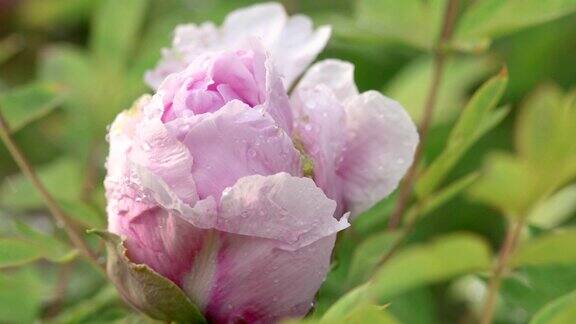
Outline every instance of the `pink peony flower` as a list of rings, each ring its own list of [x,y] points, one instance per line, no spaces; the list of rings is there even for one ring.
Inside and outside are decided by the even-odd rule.
[[[303,316],[309,311],[315,295],[327,273],[337,232],[348,226],[348,215],[356,216],[390,193],[410,166],[418,138],[413,122],[399,104],[374,91],[359,94],[353,79],[353,65],[333,59],[319,62],[308,70],[289,97],[285,86],[299,76],[326,42],[325,29],[312,33],[308,18],[299,16],[288,19],[280,5],[264,4],[237,11],[229,15],[217,37],[202,40],[211,44],[207,50],[200,46],[201,38],[178,39],[176,48],[185,58],[180,69],[167,57],[159,66],[174,66],[176,70],[160,82],[154,95],[141,98],[133,108],[120,114],[110,128],[110,150],[105,181],[109,230],[124,237],[128,255],[133,262],[145,264],[178,285],[212,322],[232,322],[269,323],[285,317]],[[291,35],[301,21],[307,34]],[[233,43],[219,43],[229,38],[234,39]],[[277,48],[288,49],[280,55]]]

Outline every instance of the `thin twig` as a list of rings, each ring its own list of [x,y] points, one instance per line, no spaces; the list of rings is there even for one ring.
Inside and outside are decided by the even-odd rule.
[[[419,128],[420,142],[415,153],[413,163],[400,187],[398,199],[389,221],[389,229],[394,230],[401,224],[402,217],[410,199],[412,190],[417,178],[418,172],[418,167],[423,155],[424,149],[435,108],[439,90],[442,80],[447,54],[446,47],[452,35],[458,12],[459,0],[450,0],[446,8],[441,35],[435,48],[432,77],[430,86],[424,106],[424,113]]]
[[[0,137],[6,146],[11,155],[23,173],[37,190],[44,201],[48,209],[54,218],[58,226],[62,226],[72,243],[86,259],[102,271],[104,267],[99,263],[97,255],[93,252],[77,231],[74,224],[61,208],[57,202],[48,191],[39,178],[34,169],[16,143],[10,133],[9,127],[0,109]]]
[[[491,278],[489,283],[488,294],[482,315],[480,324],[491,324],[493,316],[498,293],[501,283],[502,277],[507,269],[509,259],[515,247],[523,227],[523,221],[518,221],[508,227],[504,243],[499,254],[499,257],[492,271]]]

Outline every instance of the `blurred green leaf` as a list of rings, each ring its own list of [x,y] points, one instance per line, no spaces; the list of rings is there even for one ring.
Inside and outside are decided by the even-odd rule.
[[[75,324],[86,323],[88,318],[100,312],[103,307],[116,303],[120,303],[120,298],[115,288],[111,285],[106,285],[94,295],[88,299],[82,301],[70,307],[66,308],[54,318],[47,322],[49,323],[62,323]]]
[[[45,294],[45,288],[38,274],[33,271],[29,268],[24,268],[16,272],[9,273],[0,273],[0,322],[7,323],[33,323],[39,314],[43,295]]]
[[[485,82],[475,93],[462,112],[450,134],[445,148],[442,152],[423,173],[417,182],[415,190],[419,198],[421,199],[429,195],[439,187],[449,172],[464,154],[478,139],[495,126],[505,117],[507,110],[499,110],[492,112],[500,100],[506,87],[508,79],[506,71],[502,70],[498,75]]]
[[[22,1],[17,8],[16,16],[20,24],[24,26],[39,29],[53,28],[60,25],[69,25],[78,23],[87,18],[89,13],[100,0],[44,0],[40,1]]]
[[[399,252],[380,269],[374,274],[374,280],[369,286],[370,294],[374,296],[379,300],[387,300],[398,294],[416,287],[430,284],[449,279],[456,276],[472,272],[488,269],[491,263],[490,251],[485,242],[474,236],[466,234],[455,234],[443,237],[424,245],[407,248]]]
[[[362,0],[357,2],[356,15],[356,24],[358,28],[358,34],[369,33],[381,38],[395,41],[399,41],[420,48],[431,49],[439,35],[441,28],[442,17],[446,3],[446,0],[434,0],[430,1],[408,0],[403,1],[389,0]]]
[[[371,323],[388,324],[393,324],[400,323],[384,308],[385,307],[367,304],[365,305],[361,305],[357,307],[344,317],[333,323],[346,324],[350,323],[357,324]]]
[[[343,318],[352,311],[359,305],[363,305],[369,297],[368,293],[369,284],[365,284],[355,288],[347,293],[343,296],[330,307],[322,317],[320,323],[325,324],[335,323]]]
[[[465,103],[468,92],[479,80],[487,75],[494,67],[493,61],[485,57],[478,57],[458,58],[454,57],[447,61],[439,88],[433,124],[437,124],[450,121],[457,115]],[[422,119],[424,105],[432,77],[433,59],[429,56],[416,59],[402,70],[385,86],[383,93],[400,102],[414,120],[418,123]]]
[[[490,39],[503,36],[523,28],[549,21],[571,13],[576,10],[576,1],[572,0],[482,0],[474,3],[465,11],[456,28],[456,33],[455,37],[459,42],[468,43],[486,44]]]
[[[520,245],[514,253],[511,259],[510,264],[515,267],[531,265],[560,264],[576,264],[576,249],[570,248],[576,245],[576,229],[571,228],[551,233],[544,234],[528,241]]]
[[[576,176],[576,121],[576,92],[566,95],[557,87],[548,85],[538,89],[527,99],[521,110],[516,129],[516,146],[519,154],[530,163],[543,179],[540,183],[545,194],[547,190],[553,191],[557,186],[562,184]]]
[[[37,170],[39,177],[50,193],[59,201],[74,201],[79,200],[82,186],[81,168],[75,160],[64,157],[45,165],[38,167]],[[44,207],[43,201],[33,186],[23,174],[7,177],[0,186],[0,206],[20,210],[40,209]]]
[[[356,247],[351,262],[347,280],[349,284],[354,285],[368,279],[369,275],[373,273],[374,269],[383,256],[387,254],[401,234],[398,232],[383,232],[369,237]]]
[[[17,266],[25,264],[39,259],[42,255],[41,247],[38,246],[32,242],[27,241],[16,238],[0,238],[0,268]]]
[[[414,206],[406,213],[407,217],[418,217],[430,213],[451,200],[456,196],[468,188],[472,183],[478,179],[478,173],[475,172],[456,180],[440,190],[434,193],[420,202],[418,206]]]
[[[80,223],[86,228],[105,228],[105,217],[99,213],[96,209],[86,204],[79,201],[62,201],[61,206],[65,212],[69,216]]]
[[[528,216],[528,221],[533,225],[539,226],[540,228],[549,229],[555,227],[573,216],[576,209],[576,184],[573,184],[562,189],[537,205],[535,207]]]
[[[42,83],[35,83],[19,88],[13,89],[8,92],[0,94],[0,107],[12,132],[16,132],[31,122],[40,118],[47,114],[63,102],[65,94],[62,88],[54,84]]]
[[[531,319],[530,324],[565,324],[572,323],[576,315],[576,292],[572,292],[557,299],[548,304],[543,308]]]
[[[20,35],[12,35],[0,40],[0,65],[11,58],[15,54],[21,49],[23,45],[23,41]]]
[[[149,4],[149,0],[101,0],[94,19],[90,37],[92,53],[97,62],[104,64],[111,64],[118,67],[124,66],[132,53],[135,45],[138,40],[138,34],[145,17],[146,10]]]
[[[533,202],[537,200],[539,189],[537,183],[532,175],[536,172],[528,164],[520,160],[509,154],[499,153],[493,153],[486,159],[484,172],[480,178],[470,189],[470,197],[475,200],[495,207],[502,211],[506,216],[513,217],[525,217],[527,211]]]

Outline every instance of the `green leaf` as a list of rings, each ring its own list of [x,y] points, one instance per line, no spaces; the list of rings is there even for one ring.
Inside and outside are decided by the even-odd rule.
[[[90,206],[79,201],[61,201],[60,204],[65,213],[75,220],[82,224],[86,228],[101,228],[105,227],[105,216],[101,214],[97,210]]]
[[[120,293],[133,306],[154,319],[190,323],[205,323],[205,320],[199,310],[188,298],[182,290],[171,281],[160,275],[146,265],[132,263],[126,255],[126,249],[121,239],[117,235],[104,231],[92,230],[91,232],[101,237],[106,243],[108,254],[107,272],[110,278]]]
[[[332,323],[337,323],[342,324],[346,323],[360,324],[369,323],[390,324],[394,324],[399,323],[384,307],[368,304],[357,306],[353,311],[352,311],[338,321]]]
[[[0,268],[17,266],[25,264],[39,259],[42,255],[40,248],[42,248],[31,242],[30,242],[16,238],[0,238]]]
[[[98,63],[103,64],[112,64],[115,66],[120,67],[127,63],[137,41],[138,33],[145,17],[146,10],[149,4],[149,0],[103,0],[96,12],[91,31],[90,43],[93,55]]]
[[[457,25],[455,38],[460,42],[465,43],[485,43],[493,38],[500,37],[521,29],[562,17],[576,10],[576,0],[549,0],[545,1],[537,0],[484,0],[482,1],[477,1],[467,9]]]
[[[8,92],[0,94],[0,106],[8,124],[12,132],[16,132],[30,123],[42,117],[60,105],[64,101],[65,94],[62,88],[54,84],[44,83],[37,83],[11,90]]]
[[[23,42],[21,38],[17,35],[13,35],[0,40],[0,65],[7,61],[23,47]]]
[[[423,173],[416,185],[415,189],[418,196],[421,199],[429,195],[440,186],[442,182],[458,161],[475,142],[487,132],[498,124],[507,114],[507,110],[499,110],[492,112],[502,97],[508,81],[506,70],[502,70],[498,75],[485,82],[475,93],[462,112],[450,134],[448,140],[446,147],[442,152]]]
[[[446,280],[464,274],[489,269],[491,262],[490,251],[486,243],[477,237],[466,234],[455,234],[440,238],[430,243],[423,245],[407,248],[399,253],[380,268],[374,276],[374,280],[369,287],[369,293],[380,301],[387,300],[396,295],[414,288]]]
[[[461,110],[466,101],[469,90],[494,69],[494,64],[491,59],[484,57],[473,57],[469,58],[452,58],[447,61],[438,92],[436,107],[434,114],[433,125],[452,121]],[[413,61],[397,74],[384,88],[383,93],[400,102],[406,110],[417,123],[421,121],[424,105],[432,77],[433,65],[433,59],[428,55]]]
[[[494,153],[489,155],[485,163],[483,174],[471,187],[469,191],[471,198],[475,200],[492,206],[502,211],[506,216],[513,217],[524,217],[534,202],[537,201],[540,190],[537,181],[533,176],[536,172],[533,168],[524,161],[520,160],[509,154],[501,153]]]
[[[463,191],[467,189],[470,185],[478,179],[478,173],[474,172],[459,179],[446,186],[446,187],[440,190],[426,198],[420,203],[420,207],[412,207],[407,213],[407,215],[411,215],[418,216],[427,214],[432,212],[438,208],[442,205],[448,202]]]
[[[514,253],[511,259],[510,264],[515,267],[534,265],[559,264],[576,264],[576,250],[571,247],[576,246],[576,229],[572,228],[552,233],[544,234],[536,238],[530,240],[520,245]]]
[[[565,324],[572,323],[576,315],[576,290],[553,301],[537,312],[535,316],[531,319],[530,324]]]
[[[368,284],[364,284],[355,288],[343,296],[330,307],[322,317],[320,323],[325,324],[334,323],[343,318],[347,314],[354,310],[357,306],[362,304],[369,300],[369,296],[367,293],[369,288]]]
[[[386,255],[390,250],[401,234],[397,232],[383,232],[371,236],[356,247],[351,262],[347,280],[349,284],[354,285],[367,279],[384,255]]]
[[[68,158],[63,158],[37,168],[38,174],[42,182],[50,193],[59,201],[74,201],[79,200],[82,186],[81,169],[77,162]],[[6,178],[0,186],[0,205],[6,208],[21,210],[39,209],[44,207],[44,203],[37,191],[24,175],[20,174]]]
[[[576,184],[568,186],[557,192],[544,201],[535,206],[528,217],[530,224],[538,226],[542,228],[549,229],[554,227],[569,219],[573,215],[576,210]]]
[[[58,316],[50,320],[49,323],[67,323],[71,324],[76,323],[86,323],[87,318],[101,311],[101,309],[109,305],[120,302],[118,294],[115,288],[111,285],[106,285],[93,296],[61,311]]]
[[[540,181],[544,191],[548,190],[552,191],[558,186],[572,179],[576,174],[576,131],[576,93],[565,95],[559,88],[552,86],[544,86],[535,91],[528,99],[521,109],[516,130],[516,145],[519,155],[530,163],[545,181]]]
[[[33,323],[40,312],[42,297],[46,292],[39,275],[34,272],[29,268],[25,268],[16,272],[9,273],[0,273],[0,322],[5,323]]]
[[[445,0],[436,0],[427,2],[416,0],[407,0],[403,1],[389,0],[362,0],[357,2],[356,15],[357,25],[360,32],[372,34],[381,38],[390,40],[403,42],[416,47],[428,49],[432,48],[440,32],[442,16],[446,2]]]

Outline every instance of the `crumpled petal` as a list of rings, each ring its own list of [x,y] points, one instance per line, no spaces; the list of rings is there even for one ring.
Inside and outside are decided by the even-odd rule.
[[[192,174],[197,186],[200,199],[212,196],[218,200],[224,188],[234,185],[238,179],[252,174],[270,175],[280,172],[286,172],[293,175],[301,174],[300,166],[299,153],[294,147],[290,138],[275,122],[271,117],[261,110],[251,108],[237,99],[228,103],[218,111],[190,117],[185,122],[189,127],[183,142],[194,159]]]
[[[235,185],[225,190],[221,199],[217,228],[222,231],[256,237],[266,238],[280,241],[284,249],[294,250],[312,243],[323,237],[333,234],[347,227],[348,223],[346,217],[338,221],[333,217],[336,206],[335,202],[327,198],[320,188],[309,178],[294,177],[284,172],[268,176],[254,175],[241,178]]]
[[[347,139],[344,157],[337,172],[343,180],[344,195],[347,205],[353,216],[365,211],[394,190],[412,163],[415,150],[418,143],[418,133],[410,117],[398,102],[392,100],[375,91],[368,91],[358,96],[351,97],[345,102]]]
[[[177,27],[172,48],[163,50],[162,58],[155,69],[146,73],[145,81],[155,90],[168,75],[182,70],[198,56],[204,53],[221,50],[232,50],[246,48],[250,43],[252,38],[259,38],[267,52],[272,54],[273,62],[284,77],[284,84],[288,89],[326,45],[331,33],[330,26],[323,26],[314,30],[311,22],[307,17],[300,15],[289,17],[283,7],[277,3],[262,3],[239,9],[229,14],[220,29],[209,23],[204,23],[200,25],[188,24]]]

